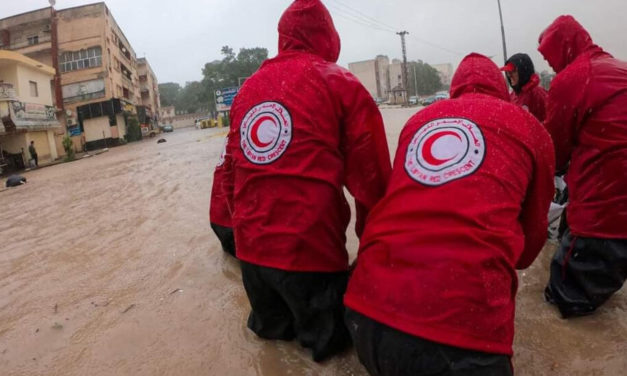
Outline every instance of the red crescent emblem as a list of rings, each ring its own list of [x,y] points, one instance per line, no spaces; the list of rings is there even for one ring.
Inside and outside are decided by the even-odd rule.
[[[439,159],[433,156],[432,148],[434,143],[441,138],[445,136],[453,136],[457,138],[462,141],[461,137],[456,133],[452,131],[442,131],[444,132],[437,133],[426,140],[422,149],[422,156],[425,161],[429,164],[435,166],[439,166],[457,157],[457,155],[447,159]]]
[[[272,122],[273,126],[276,127],[276,125],[273,118],[269,116],[263,116],[256,121],[251,128],[250,136],[253,143],[260,148],[264,148],[270,145],[274,140],[272,140],[269,142],[265,143],[260,140],[258,136],[258,130],[260,126],[263,122],[267,120]]]

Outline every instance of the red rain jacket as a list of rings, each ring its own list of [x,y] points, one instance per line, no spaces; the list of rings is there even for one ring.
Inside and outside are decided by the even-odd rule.
[[[537,74],[533,74],[528,83],[524,85],[519,93],[512,91],[511,94],[511,102],[527,110],[541,122],[545,121],[546,115],[546,109],[548,93],[544,88],[540,86],[540,79]]]
[[[411,118],[402,131],[390,181],[386,194],[369,216],[361,243],[356,268],[349,283],[344,302],[348,307],[389,326],[418,337],[452,346],[491,353],[512,354],[517,268],[526,268],[533,262],[545,242],[547,234],[547,213],[553,193],[554,161],[550,136],[539,122],[526,111],[510,103],[505,81],[498,68],[492,61],[482,55],[471,54],[462,61],[453,79],[450,100],[439,102],[424,109]]]
[[[357,209],[356,232],[360,235],[368,212],[383,196],[391,170],[390,159],[381,116],[374,101],[367,91],[352,74],[335,64],[340,50],[340,41],[329,13],[319,0],[296,0],[284,13],[279,24],[279,55],[267,60],[253,76],[247,80],[237,96],[231,110],[232,123],[227,146],[224,164],[216,170],[215,179],[221,179],[218,190],[215,186],[211,205],[222,205],[222,193],[226,196],[234,232],[237,258],[254,264],[291,271],[333,272],[348,270],[348,256],[345,246],[345,234],[351,215],[343,190],[344,185],[355,198]]]
[[[568,221],[572,233],[578,236],[602,238],[627,238],[627,63],[615,59],[593,43],[587,31],[572,16],[559,16],[540,37],[539,50],[557,73],[549,92],[548,113],[545,125],[553,138],[558,169],[564,169],[570,161],[566,179],[569,189]]]

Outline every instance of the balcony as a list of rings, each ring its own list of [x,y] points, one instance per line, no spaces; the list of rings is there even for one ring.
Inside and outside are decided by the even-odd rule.
[[[10,50],[22,53],[23,54],[27,54],[44,50],[51,48],[51,36],[46,36],[44,37],[39,37],[35,40],[31,39],[31,40],[24,41],[17,43],[11,43],[7,45],[0,46],[0,49],[6,50]]]
[[[44,130],[61,127],[56,117],[56,113],[57,109],[53,106],[49,106],[38,104],[21,102],[16,100],[3,102],[7,104],[0,107],[0,117],[7,132]]]

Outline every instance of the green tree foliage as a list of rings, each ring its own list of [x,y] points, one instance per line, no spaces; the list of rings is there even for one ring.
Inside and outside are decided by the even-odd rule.
[[[125,137],[128,142],[132,142],[141,140],[142,136],[141,129],[139,125],[138,119],[134,117],[129,117],[126,122],[127,123],[126,128],[126,133]]]
[[[229,45],[221,48],[222,59],[207,63],[202,70],[203,80],[189,82],[183,87],[176,83],[165,83],[159,85],[162,106],[174,105],[177,112],[185,112],[190,113],[204,110],[215,111],[214,92],[219,89],[236,86],[247,77],[251,76],[268,57],[268,50],[264,48],[242,48],[237,55]]]
[[[75,152],[73,146],[73,142],[71,138],[67,135],[63,138],[62,143],[63,147],[66,153],[65,161],[71,161],[75,159]]]
[[[408,70],[408,77],[409,95],[430,95],[435,93],[443,88],[439,75],[436,69],[420,60],[416,61],[408,62],[407,66]]]
[[[163,83],[158,85],[160,97],[160,101],[162,106],[171,106],[175,105],[178,96],[179,96],[182,89],[178,83]]]
[[[230,46],[224,46],[221,51],[224,59],[206,63],[202,71],[203,75],[202,85],[210,96],[209,101],[209,110],[215,111],[215,104],[213,94],[217,89],[236,86],[246,78],[252,75],[268,57],[268,50],[265,48],[242,48],[237,55]]]

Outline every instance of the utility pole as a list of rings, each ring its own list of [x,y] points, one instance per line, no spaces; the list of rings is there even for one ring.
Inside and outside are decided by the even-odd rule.
[[[408,102],[408,86],[407,82],[408,78],[407,64],[406,47],[405,36],[410,33],[406,31],[400,31],[402,32],[397,32],[397,35],[400,35],[401,39],[403,59],[402,70],[402,75],[403,87],[406,93],[404,101],[406,105]]]
[[[507,62],[508,57],[507,53],[505,35],[503,20],[501,5],[500,0],[497,0],[501,25],[502,41],[503,47],[504,61],[504,65],[506,61]]]

